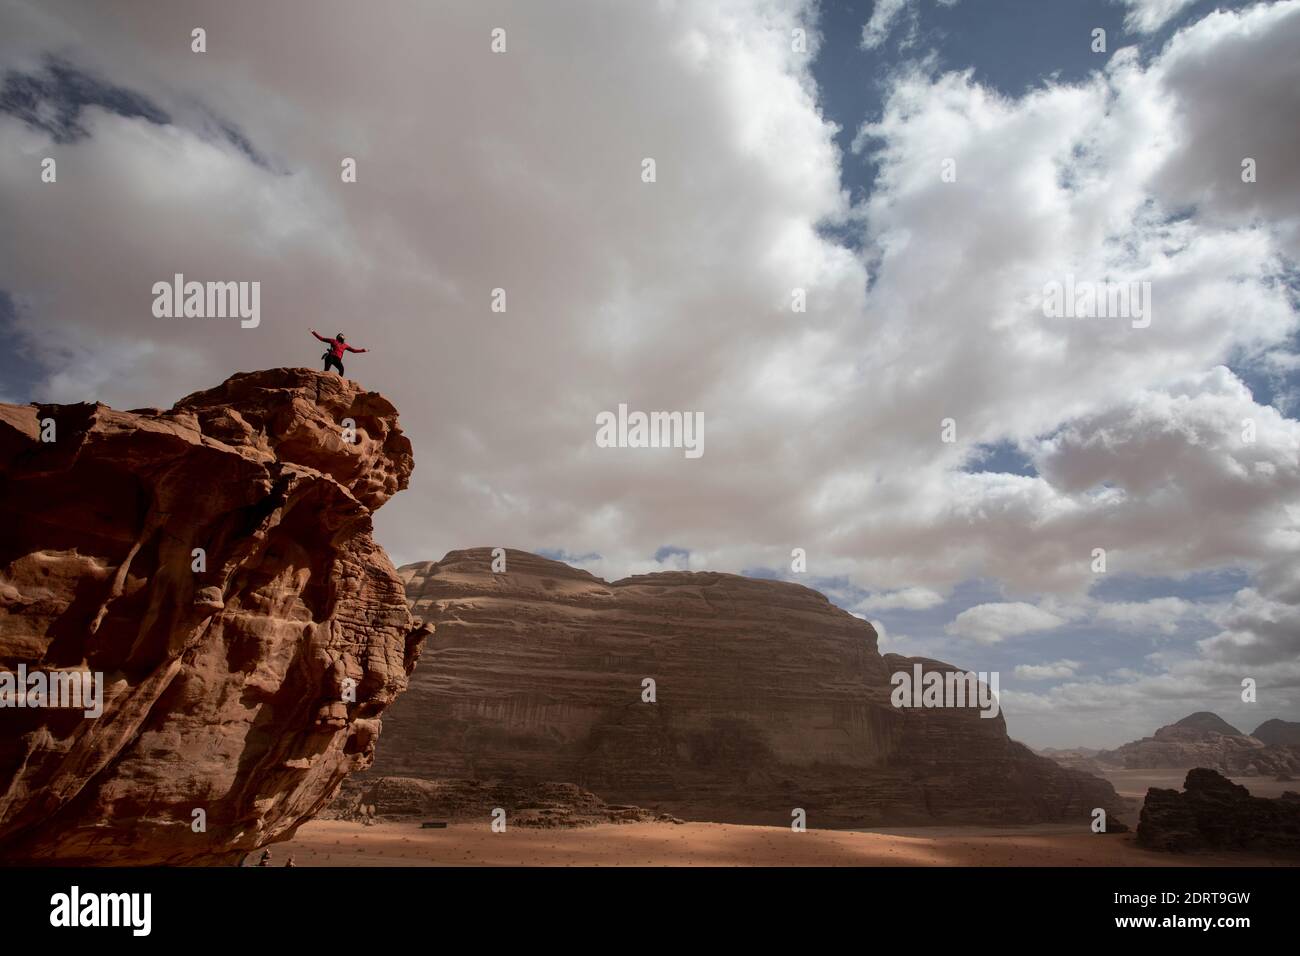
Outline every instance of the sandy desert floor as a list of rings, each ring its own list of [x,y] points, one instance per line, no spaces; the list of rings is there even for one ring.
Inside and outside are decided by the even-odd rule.
[[[316,820],[301,827],[294,841],[274,845],[272,865],[281,866],[291,853],[299,866],[1014,866],[1298,866],[1300,858],[1242,854],[1164,854],[1137,848],[1133,834],[1096,835],[1069,824],[1014,827],[936,827],[793,831],[787,828],[706,823],[671,824],[661,823],[611,824],[573,829],[516,828],[494,834],[487,823],[455,823],[445,829],[421,829],[417,821],[384,821],[372,825],[336,820]],[[1106,775],[1120,795],[1140,802],[1149,787],[1181,788],[1187,770],[1108,771]],[[1261,778],[1234,778],[1258,796],[1273,797],[1300,784]],[[1128,823],[1136,826],[1136,812]]]
[[[1097,835],[1060,825],[993,828],[957,827],[852,831],[812,830],[798,834],[787,828],[696,823],[678,825],[663,823],[610,824],[574,829],[539,830],[518,828],[494,834],[486,822],[454,824],[445,829],[420,829],[418,822],[382,822],[372,825],[325,819],[304,824],[293,841],[274,845],[272,865],[281,866],[292,853],[298,866],[889,866],[1133,866],[1297,865],[1300,861],[1233,854],[1168,855],[1139,849],[1130,834]]]
[[[1181,790],[1188,770],[1175,770],[1143,769],[1139,770],[1107,770],[1103,775],[1122,797],[1134,798],[1141,802],[1150,787]],[[1266,777],[1230,777],[1233,782],[1246,787],[1252,795],[1267,798],[1277,798],[1287,790],[1300,792],[1300,781],[1279,781]]]

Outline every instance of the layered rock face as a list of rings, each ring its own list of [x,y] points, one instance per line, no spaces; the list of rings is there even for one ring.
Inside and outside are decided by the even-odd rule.
[[[390,402],[337,377],[296,368],[236,375],[219,387],[189,396],[170,410],[117,411],[103,405],[0,406],[0,671],[103,673],[103,713],[29,707],[0,709],[0,860],[29,863],[233,863],[258,846],[287,837],[330,799],[348,773],[371,764],[383,710],[405,688],[425,633],[406,605],[402,581],[372,537],[371,513],[406,485],[414,460]]]
[[[509,550],[505,573],[493,573],[490,549],[451,552],[443,561],[400,568],[414,611],[437,625],[411,689],[392,710],[374,773],[417,777],[573,783],[611,801],[657,807],[691,819],[789,825],[794,808],[806,810],[810,827],[895,823],[1080,821],[1095,807],[1115,808],[1119,801],[1109,783],[1059,766],[1007,738],[1003,717],[982,718],[974,708],[898,709],[890,704],[890,673],[912,669],[913,660],[878,653],[874,629],[801,585],[715,573],[659,573],[608,583],[565,564]],[[654,680],[655,703],[645,702],[646,679]],[[925,669],[949,670],[948,665],[926,661]]]
[[[1183,791],[1151,787],[1146,797],[1136,835],[1138,844],[1153,849],[1176,851],[1203,849],[1243,849],[1300,851],[1300,794],[1287,791],[1278,800],[1252,796],[1247,788],[1233,783],[1212,769],[1196,768],[1188,772]]]
[[[1102,751],[1095,755],[1095,760],[1102,764],[1132,769],[1180,769],[1199,767],[1215,770],[1234,776],[1287,775],[1300,772],[1300,751],[1284,744],[1269,744],[1256,737],[1244,734],[1212,713],[1200,712],[1157,730],[1153,736],[1129,743],[1111,751]]]

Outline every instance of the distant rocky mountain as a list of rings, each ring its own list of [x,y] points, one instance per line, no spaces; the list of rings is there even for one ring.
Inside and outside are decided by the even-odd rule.
[[[1278,719],[1274,719],[1263,722],[1255,731],[1252,736],[1268,745],[1300,747],[1300,722],[1285,721]]]
[[[1101,752],[1096,749],[1080,747],[1081,748],[1038,748],[1035,752],[1056,762],[1061,765],[1087,773],[1097,775],[1103,775],[1106,768],[1096,760],[1096,755]]]
[[[1243,732],[1213,713],[1203,711],[1194,713],[1178,721],[1169,727],[1157,731],[1157,735],[1172,728],[1178,728],[1182,731],[1196,733],[1202,735],[1213,733],[1232,736],[1244,736]]]
[[[1091,758],[1098,766],[1131,769],[1186,769],[1196,767],[1212,769],[1231,776],[1288,775],[1300,772],[1300,749],[1283,744],[1273,744],[1242,732],[1213,713],[1199,711],[1171,725],[1159,728],[1153,736],[1126,744],[1114,750],[1097,752]],[[1280,724],[1284,733],[1288,725],[1281,721],[1271,721],[1263,725]]]
[[[385,713],[384,736],[371,774],[527,786],[548,782],[571,783],[613,803],[651,807],[695,820],[789,825],[795,810],[804,809],[810,826],[960,822],[1088,821],[1095,806],[1119,812],[1121,802],[1107,781],[1060,766],[1008,738],[1003,716],[984,717],[974,708],[894,708],[890,675],[920,665],[924,672],[956,670],[941,662],[879,654],[873,628],[803,585],[717,573],[665,572],[608,582],[557,561],[509,549],[504,572],[493,572],[491,550],[483,547],[400,568],[412,609],[435,626],[408,692]]]

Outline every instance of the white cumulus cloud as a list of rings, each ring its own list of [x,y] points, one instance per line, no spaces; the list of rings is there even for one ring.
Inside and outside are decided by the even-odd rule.
[[[1080,666],[1080,662],[1064,659],[1055,662],[1038,665],[1017,665],[1014,669],[1014,676],[1021,679],[1033,681],[1060,679],[1073,676]]]
[[[977,605],[962,612],[945,628],[947,633],[981,643],[997,643],[1007,638],[1027,633],[1052,630],[1066,623],[1065,619],[1026,602],[1003,602]]]

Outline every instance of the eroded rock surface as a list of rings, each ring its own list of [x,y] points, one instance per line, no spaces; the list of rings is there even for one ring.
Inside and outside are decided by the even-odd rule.
[[[1147,793],[1136,834],[1138,844],[1151,849],[1182,851],[1205,849],[1231,850],[1300,851],[1300,794],[1289,791],[1276,800],[1252,796],[1246,787],[1233,783],[1211,768],[1196,768],[1189,771],[1182,791],[1152,787]]]
[[[661,572],[609,583],[559,562],[510,549],[505,573],[492,572],[490,548],[451,552],[445,559],[401,568],[413,610],[437,626],[409,692],[392,708],[374,773],[423,778],[575,783],[616,804],[639,804],[697,820],[788,825],[799,808],[813,827],[896,823],[1077,821],[1085,826],[1094,807],[1118,813],[1119,799],[1108,782],[1061,766],[1008,739],[1003,717],[982,718],[976,709],[898,709],[890,705],[890,673],[911,669],[914,660],[878,653],[875,630],[814,591],[795,584],[716,573]],[[643,702],[647,679],[654,680],[656,703]],[[925,669],[952,670],[949,665],[925,660]]]
[[[169,410],[118,411],[102,405],[0,407],[0,669],[102,671],[106,682],[103,715],[92,719],[75,710],[0,709],[0,857],[9,862],[84,863],[233,863],[252,849],[289,836],[329,800],[348,773],[371,764],[382,713],[407,684],[425,633],[405,601],[402,582],[372,536],[371,513],[406,485],[414,460],[390,402],[340,378],[303,369],[273,369],[234,376],[217,388],[191,395]]]
[[[351,777],[323,816],[368,823],[384,818],[407,821],[438,820],[487,826],[499,819],[508,827],[552,828],[588,826],[603,823],[661,822],[683,822],[674,817],[636,806],[606,804],[599,796],[570,783],[513,784],[494,780],[429,780],[401,777],[374,777],[373,773]]]

